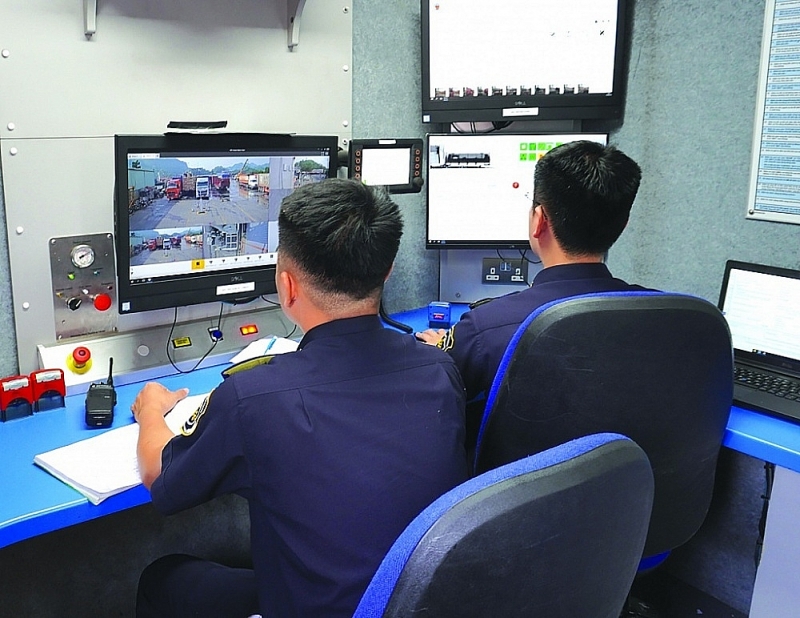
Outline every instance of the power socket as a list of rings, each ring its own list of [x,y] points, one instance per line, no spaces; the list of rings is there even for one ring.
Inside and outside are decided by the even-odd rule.
[[[528,269],[528,261],[522,258],[511,259],[491,258],[483,258],[481,283],[485,284],[500,285],[527,285]]]

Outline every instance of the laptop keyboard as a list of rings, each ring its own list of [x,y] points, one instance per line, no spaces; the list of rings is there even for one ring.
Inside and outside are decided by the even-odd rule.
[[[739,384],[772,394],[776,396],[790,400],[795,400],[800,401],[800,381],[791,379],[776,375],[762,372],[755,369],[742,367],[738,365],[734,367],[734,381]]]

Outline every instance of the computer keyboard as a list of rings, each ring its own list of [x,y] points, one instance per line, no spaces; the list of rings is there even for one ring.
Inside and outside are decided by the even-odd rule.
[[[800,401],[800,380],[796,380],[769,373],[761,372],[755,369],[738,366],[734,366],[734,379],[735,383],[775,395],[775,396],[791,400],[796,400]]]

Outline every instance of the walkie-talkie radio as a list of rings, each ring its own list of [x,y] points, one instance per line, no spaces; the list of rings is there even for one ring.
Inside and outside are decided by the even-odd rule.
[[[112,374],[113,366],[113,358],[109,358],[109,374],[106,382],[94,383],[90,384],[86,397],[85,404],[85,422],[88,427],[93,428],[101,428],[108,427],[113,423],[114,407],[116,403],[116,393],[113,384],[113,378]]]

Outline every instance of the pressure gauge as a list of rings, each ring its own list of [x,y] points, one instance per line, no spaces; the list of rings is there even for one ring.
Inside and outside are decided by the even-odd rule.
[[[85,244],[81,244],[74,247],[71,252],[71,260],[75,267],[80,268],[86,268],[91,266],[95,260],[95,253],[91,246]]]

